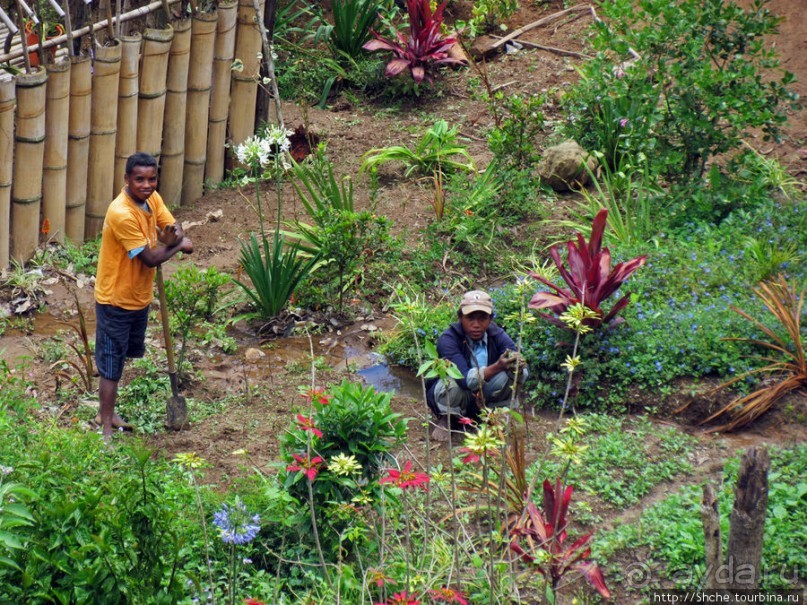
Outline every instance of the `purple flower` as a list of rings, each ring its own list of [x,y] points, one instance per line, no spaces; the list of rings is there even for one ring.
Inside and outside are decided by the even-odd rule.
[[[260,515],[249,515],[245,505],[237,498],[235,504],[231,506],[224,504],[221,509],[214,514],[213,524],[219,528],[222,541],[227,544],[245,544],[254,540],[260,530]]]
[[[625,128],[628,125],[629,121],[627,118],[622,118],[621,120],[620,118],[619,124],[621,128]]]

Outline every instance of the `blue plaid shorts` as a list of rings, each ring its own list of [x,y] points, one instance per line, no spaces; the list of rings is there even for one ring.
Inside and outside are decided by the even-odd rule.
[[[110,305],[96,303],[96,338],[95,359],[99,374],[104,378],[118,382],[122,374],[126,358],[144,357],[145,349],[145,334],[148,321],[149,307],[139,310],[128,310]]]

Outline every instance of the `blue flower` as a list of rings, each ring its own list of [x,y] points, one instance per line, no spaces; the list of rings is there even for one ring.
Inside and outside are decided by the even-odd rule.
[[[213,523],[220,531],[220,537],[224,543],[237,545],[249,543],[255,538],[260,530],[260,516],[256,514],[250,516],[244,503],[237,498],[235,504],[231,506],[224,504],[221,509],[214,514]]]

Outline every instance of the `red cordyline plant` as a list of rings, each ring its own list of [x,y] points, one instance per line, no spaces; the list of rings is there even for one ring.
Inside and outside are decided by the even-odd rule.
[[[363,49],[370,51],[385,50],[392,51],[395,56],[386,66],[386,77],[394,77],[408,67],[415,82],[420,83],[427,77],[426,68],[427,64],[465,64],[463,60],[450,57],[448,51],[458,41],[452,36],[443,36],[441,29],[443,21],[443,12],[447,0],[443,1],[432,14],[430,0],[407,0],[410,29],[408,41],[399,31],[395,31],[397,41],[390,40],[373,31],[374,39],[364,44]]]
[[[585,319],[583,323],[594,330],[604,324],[615,325],[625,320],[615,316],[629,303],[630,295],[624,295],[606,314],[601,307],[602,303],[615,292],[626,279],[646,262],[646,254],[619,264],[611,269],[611,256],[608,248],[602,248],[603,235],[607,219],[607,210],[602,208],[593,221],[590,239],[587,243],[582,234],[577,232],[577,241],[566,242],[568,270],[564,265],[559,252],[560,245],[555,245],[550,248],[550,254],[569,288],[559,287],[536,273],[529,273],[532,277],[551,288],[555,292],[537,292],[532,298],[528,306],[533,309],[547,309],[556,315],[540,314],[549,321],[566,329],[566,324],[557,318],[571,307],[579,303],[596,313],[597,317]]]
[[[534,569],[544,577],[553,597],[564,577],[570,572],[579,572],[602,597],[610,599],[610,592],[607,587],[602,573],[597,564],[588,560],[591,550],[589,544],[593,534],[586,534],[569,545],[567,539],[568,510],[573,490],[572,486],[564,486],[558,478],[554,489],[548,479],[543,482],[543,512],[538,510],[533,502],[528,503],[519,521],[511,533],[513,537],[510,547],[522,560],[532,565]],[[540,550],[544,551],[544,556],[534,556]]]

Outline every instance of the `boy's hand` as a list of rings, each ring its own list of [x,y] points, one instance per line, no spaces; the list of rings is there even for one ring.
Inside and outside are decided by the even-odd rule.
[[[165,226],[163,229],[157,228],[158,234],[158,240],[167,247],[172,247],[177,245],[182,241],[184,234],[181,225],[175,224]]]
[[[506,365],[508,369],[514,369],[517,365],[520,367],[525,367],[526,363],[524,358],[519,352],[511,350],[506,350],[500,358],[505,365]]]

